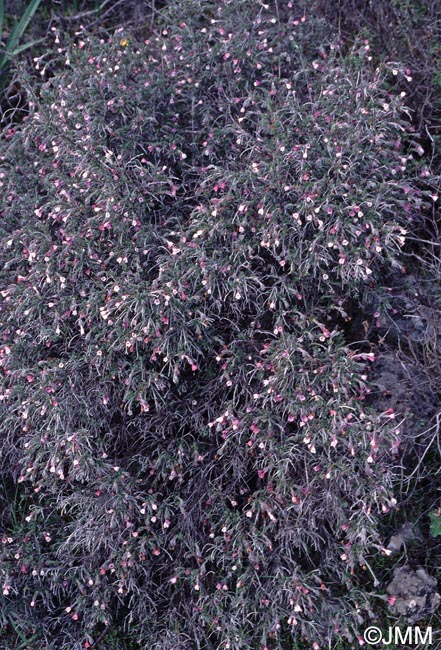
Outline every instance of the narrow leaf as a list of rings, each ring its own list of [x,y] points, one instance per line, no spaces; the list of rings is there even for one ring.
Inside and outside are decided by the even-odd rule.
[[[10,53],[11,57],[15,56],[29,48],[35,45],[44,41],[45,39],[43,38],[39,38],[41,39],[35,39],[37,40],[22,45],[17,47],[14,51]]]
[[[441,516],[435,511],[436,512],[431,512],[429,513],[430,523],[430,532],[432,537],[436,537],[441,535]]]
[[[42,0],[32,0],[28,6],[20,20],[14,27],[11,33],[6,46],[6,50],[10,52],[14,51],[19,40],[23,34],[27,27],[32,17],[36,11],[41,1]]]
[[[24,640],[17,648],[17,650],[21,650],[29,647],[29,644],[40,636],[40,635],[37,631],[37,633],[33,635],[30,639],[24,639]]]
[[[3,32],[4,14],[4,0],[0,0],[0,40]]]

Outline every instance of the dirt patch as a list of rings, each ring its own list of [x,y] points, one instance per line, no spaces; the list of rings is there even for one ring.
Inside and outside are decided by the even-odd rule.
[[[412,624],[435,612],[441,601],[441,597],[437,591],[437,583],[436,579],[428,575],[422,567],[414,570],[407,565],[395,569],[393,578],[386,590],[390,596],[388,600],[390,611],[394,614],[404,617],[408,623]]]

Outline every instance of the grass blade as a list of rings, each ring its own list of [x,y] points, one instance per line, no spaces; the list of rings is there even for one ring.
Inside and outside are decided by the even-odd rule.
[[[0,40],[3,32],[4,13],[4,0],[0,0]]]
[[[40,636],[40,635],[37,631],[37,633],[33,635],[30,639],[26,640],[26,638],[17,648],[17,650],[21,650],[29,647],[29,644]]]
[[[32,17],[36,11],[41,1],[42,0],[32,0],[28,6],[20,20],[14,27],[9,37],[8,41],[6,45],[6,51],[14,54],[15,47],[26,29]]]
[[[16,48],[13,53],[14,56],[37,44],[42,42],[46,39],[40,38],[28,43],[26,43]]]

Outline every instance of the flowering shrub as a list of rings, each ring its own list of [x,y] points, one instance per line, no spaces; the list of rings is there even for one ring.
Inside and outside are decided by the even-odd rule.
[[[439,55],[440,27],[437,17],[439,12],[436,0],[405,0],[401,3],[394,0],[379,0],[375,5],[368,5],[362,0],[343,0],[337,4],[324,0],[316,0],[314,10],[338,27],[341,34],[350,39],[355,34],[363,34],[371,39],[376,59],[398,58],[410,68],[408,75],[412,75],[412,82],[408,89],[407,103],[413,110],[412,121],[416,124],[427,149],[430,150],[430,141],[438,137],[440,113],[440,59]],[[428,137],[428,127],[432,133]],[[436,144],[433,151],[436,155]]]
[[[431,202],[408,136],[403,98],[383,89],[384,78],[402,74],[401,68],[370,70],[368,43],[358,43],[346,57],[327,35],[327,23],[288,11],[284,16],[248,0],[198,3],[185,0],[164,9],[155,34],[143,44],[120,32],[106,42],[93,39],[64,44],[66,70],[44,85],[25,124],[3,134],[0,146],[2,290],[1,334],[2,406],[0,453],[5,499],[16,490],[15,508],[2,515],[0,624],[8,638],[37,639],[41,647],[64,649],[95,647],[111,628],[126,626],[142,648],[274,648],[301,636],[315,644],[343,636],[352,640],[363,620],[375,616],[364,585],[371,553],[387,553],[377,528],[381,515],[396,505],[392,486],[401,433],[390,412],[377,414],[363,404],[372,353],[346,346],[342,329],[346,302],[381,284],[383,269],[401,266],[400,253],[410,221]]]

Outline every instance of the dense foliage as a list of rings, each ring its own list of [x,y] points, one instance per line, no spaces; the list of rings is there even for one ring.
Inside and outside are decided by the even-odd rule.
[[[390,268],[405,273],[401,253],[408,230],[432,204],[435,179],[409,127],[402,84],[411,83],[409,72],[398,64],[372,68],[369,42],[361,40],[345,53],[326,22],[291,10],[281,13],[250,0],[169,2],[150,38],[143,43],[120,31],[107,41],[93,38],[62,43],[64,68],[33,97],[30,117],[21,125],[4,132],[0,142],[1,234],[1,382],[0,465],[6,492],[16,497],[2,518],[0,622],[5,632],[62,650],[91,646],[107,627],[127,625],[141,648],[275,648],[300,635],[316,645],[344,636],[353,641],[361,623],[375,616],[366,589],[371,554],[386,553],[378,527],[381,516],[396,505],[393,491],[401,431],[391,412],[378,413],[364,404],[371,353],[352,350],[343,337],[348,302],[382,290],[382,275]]]

